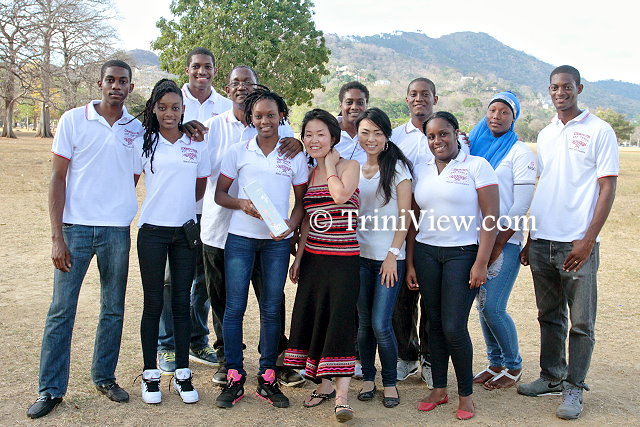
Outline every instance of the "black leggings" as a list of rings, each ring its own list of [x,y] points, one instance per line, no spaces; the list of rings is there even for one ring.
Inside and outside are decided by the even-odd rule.
[[[188,352],[191,333],[190,304],[190,292],[194,275],[196,250],[189,247],[186,237],[182,227],[166,227],[143,224],[138,233],[137,248],[144,294],[144,305],[140,331],[144,362],[144,369],[157,369],[156,361],[159,321],[162,312],[165,268],[165,264],[168,260],[172,278],[172,308],[176,357],[176,368],[185,368],[189,366]]]

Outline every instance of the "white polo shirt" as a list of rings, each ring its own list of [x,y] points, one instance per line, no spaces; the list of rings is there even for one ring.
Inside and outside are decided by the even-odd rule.
[[[464,246],[478,243],[480,227],[483,222],[478,200],[477,189],[498,184],[498,179],[495,172],[485,158],[469,155],[460,150],[458,156],[450,161],[439,176],[434,159],[417,165],[414,171],[414,197],[421,210],[420,221],[416,240],[422,243],[442,247]]]
[[[138,172],[144,172],[146,194],[141,210],[138,227],[146,223],[158,226],[179,227],[191,219],[196,220],[196,201],[195,197],[196,179],[209,177],[211,171],[206,142],[191,141],[185,134],[174,143],[169,142],[160,134],[153,158],[153,165],[150,156],[143,155],[143,138],[139,138],[134,142],[139,161]]]
[[[183,100],[185,106],[184,121],[187,122],[193,120],[197,120],[203,123],[207,120],[232,108],[232,101],[221,95],[212,87],[210,96],[202,103],[192,95],[188,88],[188,83],[185,83],[182,88]]]
[[[392,244],[396,229],[403,225],[398,221],[397,185],[406,180],[411,180],[412,176],[407,167],[400,161],[396,165],[396,174],[391,186],[392,196],[387,204],[383,206],[384,198],[378,191],[380,180],[380,174],[379,170],[371,179],[364,178],[361,167],[360,173],[359,190],[360,201],[359,214],[359,223],[357,231],[357,236],[360,247],[360,256],[365,258],[382,261],[386,258],[388,251]],[[397,260],[405,260],[405,242],[403,242]],[[386,220],[385,217],[396,218]],[[407,229],[411,223],[407,222]]]
[[[422,162],[427,162],[434,157],[428,146],[428,142],[427,138],[420,129],[416,128],[410,120],[408,122],[394,129],[392,133],[391,141],[395,143],[401,150],[406,157],[411,161],[413,165],[418,165],[418,158]]]
[[[141,123],[130,115],[123,106],[122,117],[111,126],[95,109],[95,104],[101,101],[92,101],[85,106],[75,108],[64,113],[59,122],[52,146],[52,153],[70,160],[66,178],[66,190],[63,222],[91,226],[129,226],[137,211],[137,201],[133,177],[135,162],[134,140],[144,132]]]
[[[339,143],[335,145],[335,149],[340,153],[341,157],[350,160],[356,160],[361,165],[365,163],[367,159],[367,155],[363,148],[360,146],[357,134],[352,138],[344,129],[341,133],[341,139]]]
[[[599,192],[598,178],[619,175],[619,155],[616,135],[610,125],[585,109],[580,115],[565,124],[556,116],[538,135],[537,144],[539,182],[530,209],[530,215],[535,217],[536,230],[531,231],[531,238],[563,242],[569,242],[583,238],[592,219]]]
[[[536,161],[535,156],[528,146],[521,141],[517,141],[500,163],[495,171],[498,178],[500,201],[500,216],[507,216],[514,203],[514,185],[535,185],[537,176],[536,173]],[[508,242],[518,245],[523,241],[524,230],[517,230]],[[511,227],[516,227],[514,219]]]
[[[289,198],[292,186],[303,185],[308,181],[308,169],[306,159],[302,151],[291,160],[277,153],[281,143],[277,143],[274,150],[266,157],[259,147],[255,137],[247,141],[233,145],[225,155],[222,162],[220,173],[225,176],[238,182],[238,199],[249,199],[244,190],[245,186],[258,180],[283,219],[289,219]],[[270,232],[264,221],[248,215],[240,210],[233,210],[228,232],[237,235],[257,239],[271,239]]]
[[[217,248],[224,249],[233,210],[225,208],[215,203],[215,192],[222,159],[231,146],[243,141],[247,141],[256,136],[257,132],[255,128],[246,126],[236,118],[231,109],[203,123],[209,128],[209,132],[205,135],[205,140],[208,144],[208,148],[212,170],[211,175],[207,181],[207,186],[203,201],[203,205],[201,221],[201,239],[204,244]],[[288,123],[278,127],[278,133],[281,138],[294,136],[293,131]],[[235,180],[229,190],[229,194],[233,197],[237,197],[238,193],[237,179]]]

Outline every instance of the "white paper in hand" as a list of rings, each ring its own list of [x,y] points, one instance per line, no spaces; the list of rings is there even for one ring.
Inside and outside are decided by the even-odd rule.
[[[254,181],[244,187],[245,192],[259,213],[273,235],[277,237],[289,229],[286,223],[280,215],[276,208],[258,181]]]

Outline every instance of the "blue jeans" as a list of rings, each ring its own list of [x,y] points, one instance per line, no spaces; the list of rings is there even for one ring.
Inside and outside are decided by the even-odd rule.
[[[467,326],[469,313],[479,289],[469,287],[470,270],[476,260],[478,245],[472,245],[457,247],[438,247],[416,242],[414,256],[414,264],[422,298],[425,302],[429,331],[429,345],[431,353],[431,362],[434,388],[447,388],[447,374],[449,357],[451,357],[456,375],[459,396],[470,396],[473,391],[473,373],[472,369],[473,349]]]
[[[518,370],[522,368],[522,359],[519,352],[518,339],[516,328],[511,316],[507,313],[506,309],[509,297],[519,272],[520,266],[520,246],[512,243],[505,243],[503,250],[503,263],[498,275],[490,279],[480,288],[477,299],[477,307],[479,314],[480,322],[486,345],[489,364],[495,367],[505,367],[510,370]]]
[[[225,364],[228,369],[235,369],[246,375],[243,366],[243,318],[247,305],[249,284],[253,270],[255,258],[259,256],[262,269],[262,289],[259,297],[260,319],[260,352],[259,375],[268,369],[275,369],[276,365],[281,325],[280,312],[289,261],[290,239],[275,241],[271,239],[253,239],[229,233],[226,241],[224,265],[225,272],[226,304],[223,321]]]
[[[542,378],[554,381],[564,380],[578,387],[586,388],[585,380],[589,368],[595,341],[595,325],[597,306],[597,272],[599,265],[599,243],[596,243],[589,257],[578,272],[566,272],[563,268],[564,261],[572,249],[572,243],[551,241],[539,239],[531,241],[529,249],[529,259],[533,278],[541,335],[540,365]],[[567,362],[566,351],[567,332],[569,336],[569,356]],[[569,329],[569,319],[572,323]]]
[[[128,227],[70,225],[66,223],[63,227],[63,236],[71,256],[71,272],[54,271],[53,295],[44,330],[40,359],[39,394],[47,392],[54,397],[63,397],[67,391],[69,375],[71,342],[80,289],[92,258],[96,255],[100,278],[100,313],[95,340],[91,373],[93,381],[97,386],[115,381],[115,371],[119,355],[122,331],[127,277],[129,264],[130,232]]]
[[[357,306],[359,319],[358,336],[358,345],[364,381],[374,381],[376,373],[375,362],[376,344],[382,367],[382,379],[384,387],[392,387],[396,385],[397,372],[396,372],[398,353],[397,343],[392,324],[392,320],[395,306],[400,289],[404,284],[405,260],[397,261],[398,280],[393,287],[388,288],[381,282],[382,277],[379,273],[382,261],[374,260],[360,257],[360,289]]]
[[[199,350],[207,346],[209,342],[208,338],[209,332],[208,323],[208,319],[210,307],[209,298],[205,279],[203,257],[203,248],[197,248],[195,273],[190,294],[190,314],[192,327],[190,341],[190,348],[193,350]],[[167,264],[167,273],[165,278],[164,295],[164,303],[159,326],[158,351],[173,351],[175,348],[173,320],[171,306],[171,289],[170,270]],[[198,220],[197,224],[200,228],[200,219],[201,215],[198,215]]]

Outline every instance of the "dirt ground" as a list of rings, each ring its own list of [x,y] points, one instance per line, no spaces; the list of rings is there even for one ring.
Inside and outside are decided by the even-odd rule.
[[[254,396],[255,379],[248,379],[245,399],[230,411],[213,407],[218,388],[211,382],[212,368],[193,363],[194,383],[201,395],[200,403],[186,407],[168,388],[169,380],[163,377],[163,403],[154,407],[141,402],[139,382],[132,383],[143,367],[138,328],[143,304],[137,256],[132,248],[123,339],[117,374],[119,383],[131,393],[131,401],[125,404],[114,403],[97,393],[91,382],[90,365],[98,313],[99,283],[95,264],[90,269],[82,289],[73,340],[70,386],[62,404],[46,417],[31,422],[24,413],[37,396],[39,354],[44,321],[51,297],[53,268],[50,259],[50,235],[47,205],[47,189],[50,173],[50,139],[41,140],[22,134],[19,140],[0,139],[0,326],[3,331],[0,354],[6,369],[0,379],[0,423],[4,425],[26,424],[39,425],[196,425],[205,423],[216,425],[263,425],[267,423],[294,425],[336,425],[330,403],[309,410],[301,406],[303,400],[313,389],[313,385],[284,390],[293,405],[287,409],[272,408]],[[585,394],[586,403],[583,417],[573,424],[590,425],[640,425],[637,372],[640,368],[640,313],[637,284],[640,262],[639,231],[640,151],[622,153],[622,170],[614,209],[602,235],[597,342],[587,382],[592,390]],[[416,402],[428,392],[425,385],[416,375],[398,385],[403,403],[393,409],[385,409],[379,400],[365,403],[355,399],[361,383],[352,380],[350,400],[356,415],[351,425],[390,425],[459,424],[453,417],[456,406],[454,374],[450,371],[450,392],[453,402],[429,413],[416,411]],[[554,416],[559,397],[530,398],[518,395],[514,389],[489,392],[477,386],[474,395],[478,414],[470,423],[477,425],[560,425],[565,423]],[[538,378],[539,335],[531,276],[528,268],[522,268],[510,301],[510,311],[517,325],[524,364],[524,382]],[[245,324],[245,340],[249,349],[245,354],[248,372],[256,372],[258,356],[256,351],[259,327],[255,300],[251,298]],[[472,310],[470,328],[475,350],[474,368],[477,372],[486,366],[486,358],[477,313]],[[288,283],[286,289],[289,315],[296,290],[294,284]],[[132,226],[132,243],[136,237],[136,229]]]

